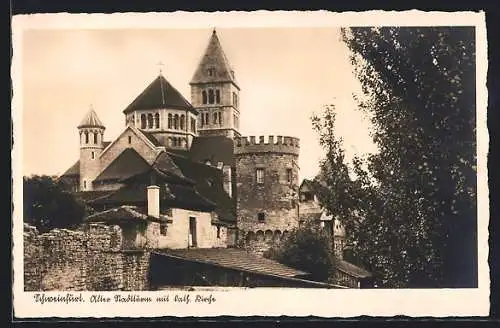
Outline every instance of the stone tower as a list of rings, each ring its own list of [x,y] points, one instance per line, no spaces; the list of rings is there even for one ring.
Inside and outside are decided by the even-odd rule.
[[[105,127],[104,126],[99,119],[95,111],[91,107],[89,111],[78,126],[80,141],[80,191],[86,191],[93,190],[92,186],[92,182],[100,172],[101,168],[99,156],[103,149],[103,140]]]
[[[200,136],[225,136],[231,138],[240,136],[239,129],[239,120],[240,116],[239,105],[239,95],[240,89],[237,83],[234,72],[223,50],[216,32],[214,29],[204,54],[200,61],[192,79],[190,83],[191,89],[191,103],[200,113],[198,121],[198,130]]]
[[[236,137],[235,142],[237,202],[237,223],[239,234],[239,242],[257,253],[261,253],[269,247],[272,242],[280,240],[283,235],[297,227],[299,222],[298,173],[299,139],[290,137],[275,136],[269,136],[266,144],[265,136],[260,136],[257,143],[255,135],[250,137]]]

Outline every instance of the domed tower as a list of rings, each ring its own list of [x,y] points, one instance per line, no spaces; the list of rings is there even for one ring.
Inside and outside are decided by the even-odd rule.
[[[232,139],[240,135],[239,130],[239,119],[240,115],[239,106],[239,95],[240,89],[235,77],[235,73],[228,60],[223,50],[215,29],[212,34],[204,54],[201,59],[190,83],[191,89],[191,104],[199,111],[198,128],[200,136],[224,136]]]
[[[298,178],[299,138],[269,136],[267,144],[264,136],[260,136],[257,143],[255,136],[235,138],[236,175],[237,197],[237,221],[239,242],[257,253],[261,253],[275,241],[279,241],[284,234],[297,227],[299,222],[298,211],[299,200],[298,195]]]
[[[92,107],[78,126],[78,128],[80,139],[80,191],[86,191],[93,190],[92,186],[92,182],[100,172],[101,169],[99,157],[103,149],[103,140],[105,127],[101,122]]]

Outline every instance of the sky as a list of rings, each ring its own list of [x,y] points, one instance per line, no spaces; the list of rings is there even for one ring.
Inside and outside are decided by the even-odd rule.
[[[105,140],[114,140],[125,128],[123,110],[159,73],[159,62],[163,62],[162,73],[189,101],[190,97],[189,82],[208,43],[213,27],[182,29],[35,29],[25,31],[23,35],[22,80],[23,174],[63,174],[79,157],[79,147],[77,126],[92,105],[106,128]],[[320,113],[326,104],[335,104],[338,111],[336,130],[343,139],[348,160],[356,153],[372,152],[376,149],[368,135],[370,124],[357,109],[352,97],[352,93],[360,93],[359,83],[353,75],[345,45],[340,40],[339,29],[332,27],[298,28],[254,28],[218,28],[217,32],[223,48],[235,72],[240,88],[240,132],[244,135],[281,135],[299,137],[301,146],[299,161],[300,178],[313,178],[318,172],[320,160],[324,154],[310,120],[313,113]]]

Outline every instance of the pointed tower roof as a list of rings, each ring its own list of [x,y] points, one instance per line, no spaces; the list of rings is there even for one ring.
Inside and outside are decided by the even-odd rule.
[[[147,109],[154,109],[167,107],[172,108],[189,110],[197,114],[197,110],[183,97],[181,93],[170,84],[161,73],[156,79],[152,81],[140,95],[135,98],[135,100],[122,112],[126,114],[136,110]]]
[[[91,127],[98,127],[103,129],[105,128],[101,121],[99,119],[96,113],[92,107],[90,109],[78,126],[78,128]]]
[[[238,87],[234,72],[223,50],[215,29],[214,29],[204,54],[200,61],[190,84],[217,82],[233,82]]]

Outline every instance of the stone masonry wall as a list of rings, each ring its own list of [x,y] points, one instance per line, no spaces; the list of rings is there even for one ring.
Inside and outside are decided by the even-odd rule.
[[[282,234],[292,230],[299,225],[298,170],[299,142],[297,138],[277,136],[279,137],[269,136],[266,141],[264,135],[257,138],[255,136],[237,138],[235,144],[236,166],[237,207],[237,225],[240,232],[238,244],[255,253],[261,254],[275,243],[281,239]],[[263,181],[257,181],[257,170],[263,170]]]
[[[55,229],[47,233],[40,234],[34,227],[25,224],[24,233],[24,283],[26,291],[55,290],[103,291],[108,290],[147,290],[149,286],[148,275],[150,253],[142,250],[129,251],[122,249],[123,242],[122,231],[118,226],[110,226],[99,224],[91,224],[84,229],[78,230]]]

